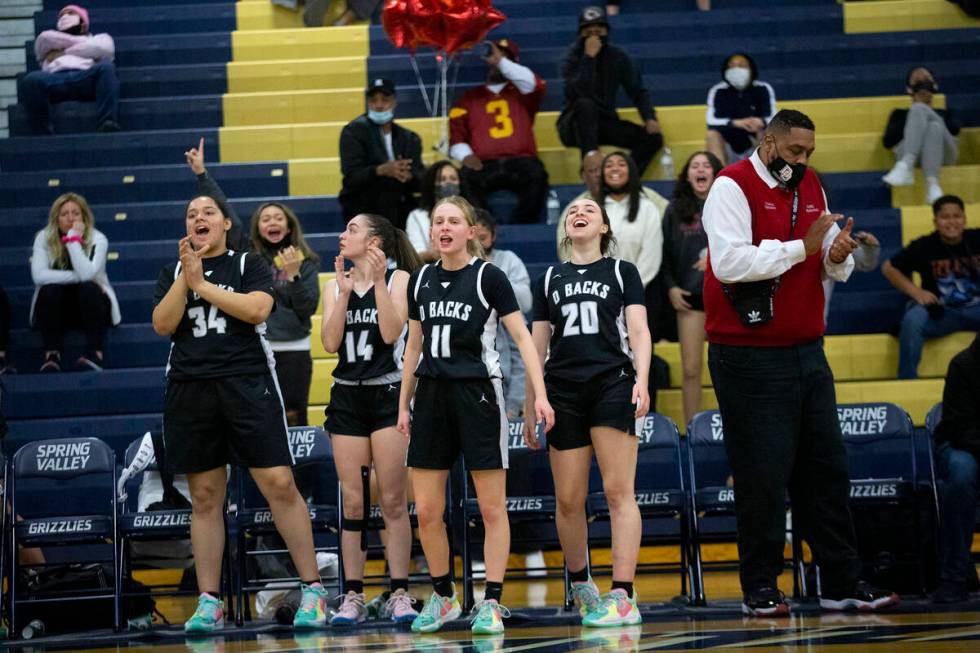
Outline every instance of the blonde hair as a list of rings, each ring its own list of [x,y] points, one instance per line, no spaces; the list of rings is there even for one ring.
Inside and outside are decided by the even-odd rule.
[[[476,212],[474,208],[467,200],[460,196],[450,196],[439,200],[434,205],[430,215],[434,217],[436,211],[441,205],[450,204],[460,209],[469,227],[477,227]],[[482,245],[478,239],[475,237],[467,241],[467,250],[471,256],[475,256],[481,258],[485,258],[485,251]]]
[[[50,210],[47,225],[45,229],[46,235],[45,242],[55,269],[70,269],[70,258],[66,246],[62,241],[58,223],[59,214],[66,203],[73,202],[78,205],[82,214],[84,229],[81,246],[86,252],[90,251],[92,234],[94,227],[94,216],[87,202],[83,196],[72,192],[61,194],[53,203]]]

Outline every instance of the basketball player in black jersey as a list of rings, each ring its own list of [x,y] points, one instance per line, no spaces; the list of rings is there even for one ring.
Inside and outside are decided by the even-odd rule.
[[[274,370],[274,357],[264,337],[264,322],[274,307],[271,272],[260,256],[227,249],[227,233],[232,224],[213,197],[200,196],[189,202],[185,217],[187,236],[179,242],[179,261],[164,266],[157,283],[152,323],[157,334],[172,337],[164,412],[164,435],[167,471],[187,474],[193,509],[191,537],[200,596],[196,612],[185,624],[186,632],[207,632],[223,626],[222,602],[217,598],[225,533],[223,516],[228,463],[247,467],[269,505],[278,530],[287,545],[303,585],[302,601],[294,619],[295,627],[316,627],[325,624],[325,591],[319,581],[308,509],[293,481],[284,410]]]
[[[441,259],[414,272],[408,285],[409,331],[404,364],[399,411],[398,429],[410,438],[407,463],[413,470],[412,478],[420,535],[435,590],[412,626],[415,632],[434,632],[461,612],[450,578],[448,541],[443,520],[446,480],[461,451],[466,468],[472,475],[486,532],[484,546],[487,586],[484,600],[474,608],[473,632],[491,634],[503,632],[502,616],[509,614],[500,602],[510,543],[505,491],[508,444],[508,431],[495,338],[499,318],[519,348],[526,367],[527,383],[536,389],[536,399],[528,408],[528,420],[544,421],[548,430],[555,416],[546,398],[541,366],[509,281],[501,270],[482,259],[482,248],[477,240],[474,208],[460,196],[440,200],[433,208],[430,237]]]
[[[566,247],[570,245],[571,261],[549,268],[536,284],[532,294],[533,339],[542,361],[551,349],[544,367],[547,391],[556,411],[555,425],[547,439],[557,498],[556,523],[572,585],[572,592],[583,617],[583,625],[600,627],[638,624],[641,620],[632,586],[643,527],[634,494],[638,447],[635,421],[646,414],[649,404],[647,382],[651,351],[642,281],[634,264],[605,256],[612,241],[610,221],[603,208],[591,199],[573,201],[566,213]],[[612,591],[600,597],[587,571],[587,530],[585,505],[594,448],[611,514],[613,565]],[[525,427],[525,437],[530,447],[539,446],[533,428]],[[534,399],[534,388],[527,388],[527,401]]]
[[[396,622],[411,622],[417,615],[408,592],[408,576],[412,534],[407,511],[407,470],[405,463],[407,442],[396,429],[407,316],[407,285],[409,274],[422,264],[406,235],[381,216],[362,213],[351,220],[340,237],[340,255],[335,259],[336,278],[325,285],[321,337],[326,351],[339,353],[325,425],[331,436],[335,462],[343,491],[343,518],[342,549],[347,593],[337,613],[331,619],[332,625],[352,625],[364,621],[366,614],[363,578],[367,547],[361,546],[370,494],[365,488],[371,466],[375,468],[386,534],[386,553],[391,581],[391,594],[384,611]],[[345,271],[345,259],[355,263],[349,274]],[[393,260],[398,269],[389,269],[389,260]]]

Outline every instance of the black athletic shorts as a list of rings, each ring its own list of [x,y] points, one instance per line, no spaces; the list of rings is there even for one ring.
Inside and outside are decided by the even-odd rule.
[[[324,427],[329,434],[370,437],[373,432],[396,426],[398,417],[398,409],[401,383],[397,382],[392,384],[351,386],[334,382],[331,389],[330,402],[326,408],[326,421]]]
[[[293,464],[288,443],[283,405],[274,376],[269,373],[184,381],[169,380],[166,388],[163,426],[167,471],[174,473],[195,473],[222,467],[229,463],[244,467],[265,468]]]
[[[632,392],[635,382],[635,372],[631,367],[615,368],[586,382],[567,382],[546,375],[545,383],[548,399],[555,413],[555,423],[546,439],[549,447],[559,450],[573,449],[592,445],[590,428],[599,426],[613,428],[632,435],[636,435],[635,407],[632,401]]]
[[[509,433],[500,379],[483,379],[467,380],[419,378],[415,395],[407,460],[407,466],[426,469],[449,470],[462,452],[467,470],[507,469]]]

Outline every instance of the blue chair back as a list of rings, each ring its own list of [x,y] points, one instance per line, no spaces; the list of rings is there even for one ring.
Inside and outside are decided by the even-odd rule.
[[[40,440],[23,445],[15,454],[13,461],[12,499],[16,506],[16,514],[23,518],[71,516],[87,514],[114,514],[115,470],[115,458],[113,450],[101,440],[89,437]]]
[[[837,408],[844,443],[847,450],[850,475],[852,482],[852,498],[888,497],[895,489],[892,483],[872,484],[863,489],[856,489],[854,481],[899,480],[906,483],[913,483],[917,480],[912,421],[906,412],[897,405],[889,403],[839,404]]]
[[[942,418],[942,411],[943,405],[941,401],[932,407],[927,414],[925,420],[925,426],[931,436],[933,436],[938,425]]]
[[[734,507],[734,492],[730,484],[731,471],[724,444],[724,434],[721,414],[717,409],[699,412],[691,419],[687,429],[687,440],[689,448],[689,473],[692,493],[698,506],[711,508]]]

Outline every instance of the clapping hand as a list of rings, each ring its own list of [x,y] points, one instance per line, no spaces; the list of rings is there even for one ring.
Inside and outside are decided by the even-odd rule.
[[[345,269],[345,260],[342,255],[338,255],[335,259],[336,282],[340,295],[349,295],[353,288],[353,280],[348,274]]]
[[[205,281],[203,270],[202,256],[211,248],[209,244],[200,249],[195,251],[191,245],[191,241],[190,237],[185,237],[179,241],[179,253],[182,270],[182,273],[189,289],[196,292]]]

